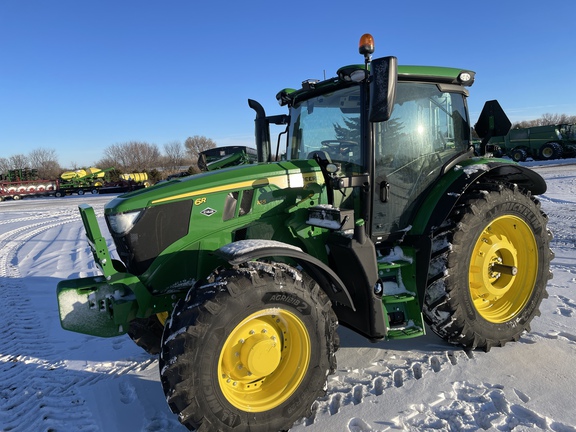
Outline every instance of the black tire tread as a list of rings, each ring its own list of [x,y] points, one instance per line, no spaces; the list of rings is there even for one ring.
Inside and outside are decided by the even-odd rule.
[[[470,242],[469,228],[464,222],[473,215],[482,216],[497,195],[504,195],[504,199],[512,201],[532,202],[534,213],[539,214],[539,223],[545,228],[548,218],[540,209],[540,202],[527,191],[521,190],[515,185],[488,181],[473,185],[469,191],[465,193],[447,220],[433,235],[433,244],[423,310],[424,318],[432,330],[439,336],[450,343],[462,346],[466,349],[481,349],[488,352],[493,346],[502,346],[512,340],[516,341],[524,331],[529,331],[531,318],[540,314],[537,306],[532,316],[521,324],[521,328],[507,339],[499,339],[490,335],[482,334],[474,328],[474,321],[467,320],[456,290],[468,290],[466,286],[462,287],[462,277],[458,282],[458,277],[451,274],[451,270],[456,266],[458,261],[463,259],[460,251],[465,244]],[[551,260],[554,256],[549,246],[553,234],[547,229],[540,239],[545,242],[544,249],[548,255],[544,260]],[[538,307],[542,299],[549,297],[544,287],[540,287]],[[546,281],[552,277],[549,271],[545,277]]]
[[[138,318],[131,321],[129,329],[127,333],[134,343],[143,349],[143,350],[152,355],[159,355],[161,348],[161,341],[164,328],[163,324],[159,320],[155,314],[149,317],[142,319]]]

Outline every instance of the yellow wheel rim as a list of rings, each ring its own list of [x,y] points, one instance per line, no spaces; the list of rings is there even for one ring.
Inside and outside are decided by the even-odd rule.
[[[304,323],[295,315],[289,311],[271,308],[262,310],[250,315],[236,326],[224,343],[218,362],[218,373],[220,389],[228,401],[238,409],[249,412],[263,412],[277,407],[289,398],[301,384],[308,368],[311,350],[310,338]]]
[[[167,312],[163,312],[156,314],[156,315],[160,323],[161,323],[164,327],[165,323],[169,317],[169,313]]]
[[[522,219],[507,214],[494,220],[482,231],[474,246],[469,271],[469,287],[472,300],[477,311],[486,320],[493,323],[503,323],[512,319],[520,313],[527,303],[533,291],[537,277],[538,257],[537,244],[532,230]]]

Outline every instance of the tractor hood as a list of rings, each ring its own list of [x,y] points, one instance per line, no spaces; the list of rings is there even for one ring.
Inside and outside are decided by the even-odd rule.
[[[268,186],[275,187],[279,189],[292,188],[302,188],[313,183],[320,185],[324,183],[318,164],[312,160],[298,160],[264,164],[233,167],[189,176],[158,184],[152,187],[124,194],[105,204],[105,215],[121,213],[126,213],[158,205],[184,200],[192,200],[196,205],[200,205],[202,199],[211,194],[226,192],[231,193],[241,190],[262,188]]]

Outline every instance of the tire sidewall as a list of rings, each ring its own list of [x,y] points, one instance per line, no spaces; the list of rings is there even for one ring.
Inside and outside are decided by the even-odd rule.
[[[462,247],[462,253],[449,259],[450,277],[457,279],[456,283],[461,288],[451,292],[451,296],[457,297],[456,301],[463,305],[463,319],[477,333],[487,339],[506,341],[517,338],[517,333],[522,330],[538,311],[539,306],[545,293],[545,289],[537,289],[547,284],[547,267],[545,263],[548,258],[548,242],[542,217],[539,212],[527,197],[523,200],[511,200],[509,196],[500,195],[501,199],[482,207],[480,211],[467,215],[461,223],[469,229],[455,233],[455,239]],[[523,308],[516,316],[504,323],[497,323],[489,322],[480,315],[473,303],[469,287],[469,273],[470,262],[475,245],[483,230],[495,219],[502,216],[515,216],[521,218],[531,229],[536,241],[538,257],[538,266],[535,283],[529,298]],[[517,196],[525,196],[518,194],[513,194]]]

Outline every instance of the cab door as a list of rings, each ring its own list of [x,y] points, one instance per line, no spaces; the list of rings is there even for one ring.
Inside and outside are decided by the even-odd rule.
[[[375,163],[372,218],[372,238],[377,242],[385,240],[394,235],[400,235],[409,228],[410,223],[425,192],[438,177],[444,164],[457,154],[467,150],[470,138],[470,127],[465,107],[464,90],[457,92],[441,90],[437,84],[417,83],[398,83],[395,104],[391,118],[387,121],[373,124],[373,134],[375,154]]]

